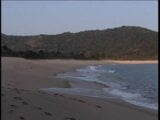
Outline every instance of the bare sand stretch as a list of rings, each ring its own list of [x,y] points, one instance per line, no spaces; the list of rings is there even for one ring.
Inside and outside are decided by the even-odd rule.
[[[57,93],[49,93],[39,90],[40,88],[59,87],[70,87],[70,85],[67,81],[58,79],[57,78],[49,77],[59,73],[73,70],[76,68],[88,65],[93,65],[115,63],[111,61],[93,61],[71,60],[27,60],[22,58],[6,57],[2,57],[2,90],[1,94],[2,98],[2,120],[158,120],[157,112],[152,111],[135,107],[135,106],[125,103],[108,100],[104,100],[96,98],[84,97],[80,96],[63,94]]]
[[[111,63],[122,64],[158,64],[158,61],[156,60],[103,60],[101,61],[106,61]]]

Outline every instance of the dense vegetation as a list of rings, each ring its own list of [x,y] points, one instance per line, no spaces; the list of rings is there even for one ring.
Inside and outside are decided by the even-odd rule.
[[[123,26],[121,27],[112,29],[100,30],[84,31],[77,33],[70,33],[68,32],[56,35],[48,35],[26,36],[14,36],[2,34],[1,35],[2,40],[1,43],[2,56],[13,56],[29,58],[62,58],[85,59],[132,59],[136,60],[141,59],[158,59],[158,33],[145,28],[129,26]]]

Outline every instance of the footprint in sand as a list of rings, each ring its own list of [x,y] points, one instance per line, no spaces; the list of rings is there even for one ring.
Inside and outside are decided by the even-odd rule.
[[[63,95],[55,93],[54,95],[57,96],[65,97]]]
[[[51,116],[52,116],[52,114],[48,112],[44,112],[46,115]]]
[[[17,92],[16,93],[20,94],[20,93],[19,89],[15,88],[13,89]]]
[[[33,107],[39,110],[42,110],[42,108],[40,107]]]
[[[68,98],[74,101],[80,102],[83,103],[87,103],[84,101],[79,99],[73,98]]]
[[[24,120],[26,119],[22,116],[18,117],[21,119],[19,120]]]
[[[98,108],[101,109],[102,107],[98,105],[94,105]]]
[[[85,101],[75,98],[68,98],[74,101],[80,102],[83,103],[87,103]],[[96,105],[94,106],[100,109],[103,108],[99,105]]]
[[[11,109],[11,110],[8,111],[8,113],[13,113],[15,111]]]
[[[69,117],[64,118],[67,120],[77,120],[75,118]]]
[[[14,99],[18,100],[22,100],[22,98],[20,97],[14,97]]]
[[[25,101],[23,101],[22,103],[23,105],[27,105],[29,104]]]
[[[13,104],[9,105],[14,108],[17,108],[17,106]]]

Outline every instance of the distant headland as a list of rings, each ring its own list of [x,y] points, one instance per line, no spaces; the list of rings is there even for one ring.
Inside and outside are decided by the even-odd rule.
[[[144,28],[136,26],[122,26],[117,28],[101,30],[91,30],[74,33],[67,32],[65,33],[54,35],[46,35],[44,34],[32,36],[18,36],[1,34],[1,39],[2,37],[1,44],[2,56],[9,56],[29,58],[36,59],[52,59],[56,58],[61,59],[104,59],[111,60],[109,59],[116,60],[158,60],[158,32],[154,31]]]

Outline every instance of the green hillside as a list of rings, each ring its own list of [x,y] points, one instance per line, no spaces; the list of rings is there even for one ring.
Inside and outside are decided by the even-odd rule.
[[[56,35],[48,35],[26,36],[13,36],[1,34],[2,41],[1,39],[1,44],[2,56],[13,56],[31,58],[60,58],[83,59],[110,59],[141,60],[146,59],[144,60],[158,59],[158,32],[153,31],[145,28],[140,27],[128,26],[122,26],[122,27],[110,29],[102,30],[96,30],[84,31],[76,33],[70,33],[68,32]]]

